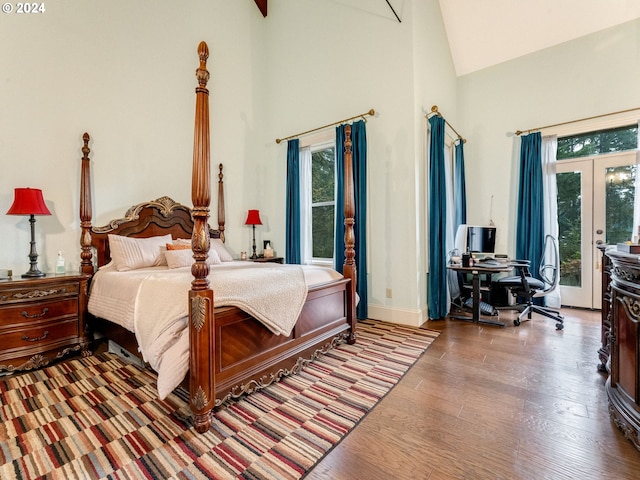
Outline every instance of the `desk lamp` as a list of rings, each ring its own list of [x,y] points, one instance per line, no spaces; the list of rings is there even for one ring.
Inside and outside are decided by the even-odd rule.
[[[260,220],[259,210],[248,210],[248,213],[245,225],[252,225],[253,229],[253,253],[250,259],[257,259],[258,257],[256,253],[255,230],[255,225],[262,225],[261,218]]]
[[[14,201],[6,215],[30,215],[29,219],[31,235],[29,260],[30,259],[30,270],[21,276],[24,278],[32,278],[43,277],[47,275],[38,269],[37,260],[38,255],[36,250],[35,233],[35,215],[52,215],[45,203],[40,189],[26,188],[14,188]]]

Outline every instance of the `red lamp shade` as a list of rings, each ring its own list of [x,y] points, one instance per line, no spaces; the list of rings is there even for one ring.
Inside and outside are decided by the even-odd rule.
[[[7,213],[9,215],[51,215],[51,214],[44,201],[41,189],[25,188],[15,188],[14,193],[14,201]]]
[[[260,220],[259,210],[248,210],[248,213],[245,225],[262,225],[261,218]]]

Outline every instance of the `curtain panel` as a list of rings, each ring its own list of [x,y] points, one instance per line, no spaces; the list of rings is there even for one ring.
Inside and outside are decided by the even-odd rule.
[[[429,118],[431,130],[429,146],[429,163],[428,168],[429,180],[428,185],[429,239],[428,252],[429,258],[428,293],[428,314],[430,319],[440,319],[447,316],[449,304],[447,285],[446,252],[446,217],[447,207],[446,202],[445,147],[445,120],[437,114]]]
[[[544,198],[544,209],[543,216],[544,220],[543,235],[552,235],[557,241],[559,238],[559,232],[557,208],[557,188],[556,175],[557,153],[557,136],[546,136],[542,138],[542,149],[541,162],[543,186]],[[560,288],[557,288],[544,297],[545,301],[545,305],[556,308],[560,308],[561,304],[561,299]],[[548,256],[544,261],[549,264],[552,260],[550,252],[546,252]]]
[[[311,147],[302,147],[299,151],[300,181],[300,251],[302,264],[311,264],[313,259],[312,240],[311,195],[307,195],[306,192],[310,192],[312,183],[312,158]]]
[[[544,199],[541,150],[542,142],[541,132],[537,132],[521,137],[519,185],[516,234],[516,259],[530,260],[530,269],[533,276],[539,278],[538,272],[543,251],[544,239]]]
[[[467,223],[466,216],[466,184],[465,175],[464,152],[464,142],[461,140],[456,143],[455,148],[454,177],[454,189],[455,211],[455,222],[453,230],[454,235],[460,225]]]
[[[286,202],[286,246],[285,259],[287,264],[301,264],[301,237],[300,226],[301,222],[300,201],[300,172],[299,143],[298,139],[288,140],[287,149],[287,169]]]

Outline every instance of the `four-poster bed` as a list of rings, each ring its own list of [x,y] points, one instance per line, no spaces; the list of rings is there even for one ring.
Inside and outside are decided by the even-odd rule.
[[[192,277],[188,294],[188,315],[184,317],[188,330],[188,392],[196,430],[202,432],[209,430],[212,410],[228,401],[262,388],[285,376],[299,371],[304,365],[342,341],[354,342],[356,325],[354,199],[350,131],[348,127],[345,144],[345,258],[342,278],[310,285],[291,335],[276,335],[262,323],[244,310],[235,306],[213,306],[218,299],[210,284],[210,259],[212,239],[224,240],[225,217],[222,165],[219,166],[218,197],[218,230],[209,228],[210,183],[209,96],[207,84],[209,78],[206,63],[209,54],[207,44],[202,41],[198,48],[200,63],[196,73],[197,81],[193,163],[192,168],[192,209],[177,203],[167,197],[137,205],[129,209],[123,218],[115,220],[103,227],[92,226],[89,134],[83,136],[80,202],[81,248],[81,272],[93,275],[92,293],[97,285],[94,261],[99,269],[106,267],[112,259],[113,248],[109,245],[110,236],[115,235],[148,240],[169,233],[174,240],[189,239],[194,261],[190,270]],[[90,317],[91,326],[116,342],[135,351],[136,339],[128,329],[104,319]]]

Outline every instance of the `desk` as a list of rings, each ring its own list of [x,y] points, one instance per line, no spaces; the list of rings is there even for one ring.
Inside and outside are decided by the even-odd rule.
[[[480,275],[511,271],[513,267],[509,264],[491,266],[479,264],[469,267],[464,267],[460,265],[450,264],[446,268],[459,272],[472,274],[472,316],[450,316],[450,318],[473,321],[475,323],[482,323],[490,325],[505,327],[505,323],[497,321],[482,318],[480,308]]]

